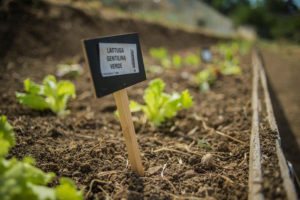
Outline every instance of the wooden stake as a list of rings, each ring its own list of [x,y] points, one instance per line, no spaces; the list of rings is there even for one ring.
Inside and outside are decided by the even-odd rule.
[[[126,89],[122,89],[114,93],[114,97],[117,107],[119,114],[120,121],[124,138],[125,138],[125,141],[128,153],[129,161],[131,165],[131,169],[136,172],[141,176],[144,176],[144,170],[141,162],[140,153],[137,141],[134,127],[130,110],[128,97]]]

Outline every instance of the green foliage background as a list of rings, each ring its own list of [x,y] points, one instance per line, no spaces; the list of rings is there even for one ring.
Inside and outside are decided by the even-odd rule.
[[[298,8],[293,0],[238,0],[240,1],[232,0],[203,0],[207,3],[212,6],[219,11],[226,15],[229,15],[233,20],[235,25],[251,25],[255,27],[259,35],[262,37],[270,39],[285,39],[299,43],[300,43],[300,12]]]

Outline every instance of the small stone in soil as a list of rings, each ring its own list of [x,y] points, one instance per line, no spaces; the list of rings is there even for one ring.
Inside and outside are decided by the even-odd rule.
[[[208,167],[212,167],[213,165],[213,156],[209,153],[205,155],[204,155],[201,160],[201,163],[206,166]]]

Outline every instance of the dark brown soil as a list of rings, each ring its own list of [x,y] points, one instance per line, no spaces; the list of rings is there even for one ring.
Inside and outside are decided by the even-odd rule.
[[[150,47],[163,45],[171,48],[182,49],[188,47],[197,47],[206,46],[214,43],[219,39],[204,33],[198,33],[192,32],[188,33],[184,30],[175,28],[171,29],[161,25],[122,17],[109,19],[103,15],[101,10],[96,14],[90,14],[89,10],[77,9],[68,4],[51,4],[36,0],[26,0],[22,1],[16,0],[11,0],[7,6],[4,2],[0,2],[0,37],[1,43],[0,56],[6,64],[23,56],[34,58],[44,57],[45,58],[50,55],[58,59],[63,59],[69,56],[71,57],[82,53],[80,40],[90,38],[136,32],[139,33],[142,47],[144,50]]]
[[[37,112],[18,104],[14,92],[23,90],[23,80],[28,77],[40,83],[46,74],[55,74],[55,66],[67,59],[76,59],[83,62],[79,39],[93,36],[138,31],[141,36],[141,42],[145,49],[153,45],[165,46],[177,53],[195,52],[195,48],[216,40],[197,33],[193,34],[165,28],[157,25],[123,19],[109,22],[98,18],[94,19],[79,10],[65,6],[47,5],[43,8],[47,11],[35,17],[37,11],[32,8],[24,11],[31,19],[20,26],[19,31],[6,52],[2,64],[0,79],[0,113],[8,116],[10,123],[14,126],[16,134],[16,145],[9,154],[18,158],[30,156],[36,159],[36,166],[46,171],[53,171],[58,175],[72,178],[79,189],[85,191],[85,199],[104,199],[108,197],[115,199],[198,199],[202,198],[213,199],[247,199],[249,140],[251,125],[251,76],[250,56],[241,56],[243,75],[222,77],[212,86],[211,91],[205,94],[199,92],[198,87],[186,79],[204,67],[196,68],[186,66],[179,70],[170,70],[160,75],[148,74],[148,80],[158,77],[166,81],[166,92],[189,90],[194,98],[194,106],[190,109],[179,112],[176,118],[168,121],[163,127],[155,128],[145,122],[141,112],[133,115],[144,167],[147,172],[145,177],[140,177],[130,172],[123,138],[119,122],[112,112],[116,109],[112,95],[97,100],[93,97],[87,68],[83,75],[72,81],[76,84],[77,98],[69,103],[70,115],[64,118],[58,118],[49,111]],[[149,81],[128,88],[129,98],[142,103],[143,91]],[[201,163],[201,159],[209,152],[214,160],[207,165]],[[219,135],[217,131],[224,133],[241,141],[240,143]],[[205,140],[211,148],[198,147],[198,140]],[[72,23],[72,30],[63,30],[65,23]],[[50,13],[57,13],[53,17]]]
[[[191,87],[186,81],[181,79],[181,72],[172,71],[160,76],[166,83],[166,91],[174,90],[181,91],[188,88],[194,97],[195,104],[193,108],[179,113],[177,117],[161,128],[153,128],[148,124],[144,125],[140,122],[141,114],[134,115],[135,125],[142,154],[143,163],[148,173],[145,177],[139,178],[131,173],[127,166],[127,157],[124,143],[119,123],[113,113],[115,106],[111,95],[98,100],[93,99],[87,71],[82,77],[74,80],[77,87],[77,100],[70,103],[71,116],[61,119],[48,112],[40,113],[20,106],[15,99],[14,91],[22,91],[22,77],[30,77],[40,82],[43,76],[49,73],[54,73],[51,63],[47,64],[37,62],[29,64],[31,71],[43,65],[48,67],[35,71],[34,77],[26,70],[19,69],[13,73],[18,77],[12,79],[9,71],[2,75],[2,83],[10,85],[9,89],[1,88],[1,113],[7,115],[10,121],[15,128],[17,144],[10,154],[19,158],[26,156],[33,156],[37,162],[37,166],[46,171],[53,171],[59,176],[71,177],[76,183],[79,188],[85,191],[87,199],[103,198],[107,195],[115,199],[125,198],[132,199],[172,199],[176,196],[185,197],[213,197],[217,199],[247,199],[248,157],[249,147],[247,143],[249,139],[251,120],[249,96],[251,88],[249,82],[251,77],[249,64],[243,64],[244,76],[224,77],[216,83],[208,94],[201,94],[195,86]],[[143,89],[147,83],[143,83],[128,89],[130,98],[138,101],[142,100]],[[215,164],[208,166],[201,165],[201,158],[207,153],[212,153]],[[215,133],[216,130],[220,131],[246,142],[245,145],[237,143]],[[204,139],[211,145],[211,149],[202,149],[197,146],[198,139]],[[186,68],[181,71],[191,72],[197,69]],[[163,178],[161,176],[162,166],[166,164]],[[154,77],[148,75],[149,80]]]

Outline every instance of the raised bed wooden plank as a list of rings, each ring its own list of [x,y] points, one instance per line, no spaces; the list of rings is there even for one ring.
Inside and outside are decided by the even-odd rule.
[[[252,55],[253,68],[252,101],[252,125],[250,143],[249,167],[249,179],[248,183],[249,187],[248,199],[251,200],[261,200],[265,199],[262,193],[262,183],[261,156],[261,152],[259,134],[259,126],[258,103],[258,92],[259,70],[259,63],[257,62],[256,55],[255,51]]]
[[[259,55],[258,51],[254,51],[253,56],[253,63],[256,63],[257,66],[259,71],[261,83],[262,85],[264,96],[265,106],[266,104],[267,117],[271,130],[278,135],[279,139],[280,137],[278,128],[274,114],[271,100],[270,95],[268,89],[266,76],[264,68],[262,61],[262,59]],[[288,199],[290,200],[294,200],[298,199],[297,196],[296,190],[289,173],[289,169],[287,165],[287,162],[282,150],[280,143],[280,139],[276,141],[276,151],[278,158],[281,174],[283,180],[283,184],[287,194]]]

